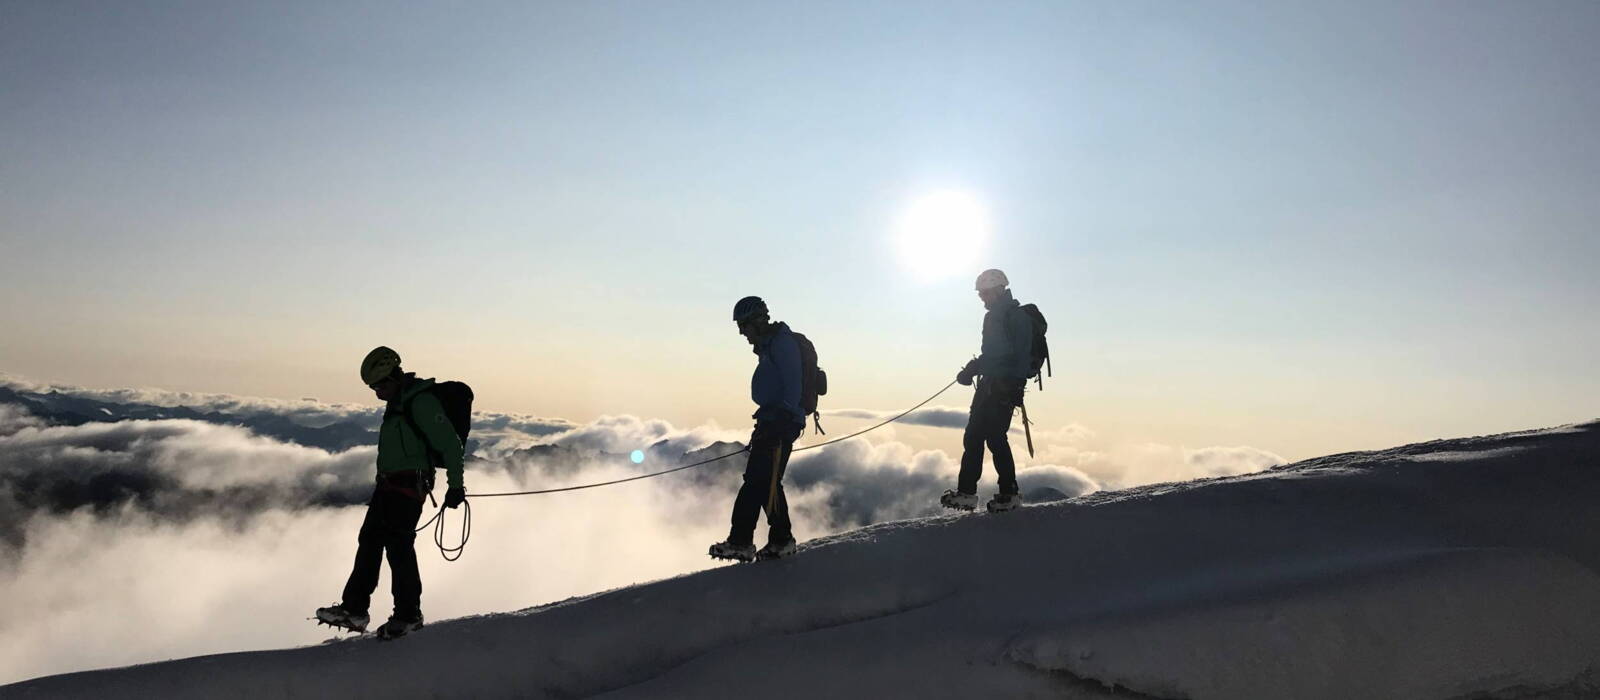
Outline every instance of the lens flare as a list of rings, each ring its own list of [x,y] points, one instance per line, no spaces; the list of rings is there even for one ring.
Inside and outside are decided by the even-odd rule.
[[[631,452],[630,457],[631,461],[635,464],[639,464],[643,462],[645,456],[642,450],[637,450],[637,449]]]

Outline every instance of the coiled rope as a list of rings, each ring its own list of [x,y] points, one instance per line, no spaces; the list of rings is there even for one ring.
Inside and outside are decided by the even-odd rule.
[[[743,449],[693,463],[646,474],[600,482],[564,487],[512,492],[473,494],[469,498],[482,498],[547,494],[595,488],[657,477],[702,466],[748,452],[750,448],[746,445]],[[462,556],[471,532],[471,507],[469,501],[464,501],[462,533],[459,545],[452,547],[445,546],[445,508],[441,505],[432,517],[414,531],[420,532],[434,525],[434,541],[445,561],[456,561]],[[919,403],[883,421],[853,433],[823,442],[793,449],[791,453],[817,449],[857,437],[895,422],[929,403],[956,384],[954,380]]]

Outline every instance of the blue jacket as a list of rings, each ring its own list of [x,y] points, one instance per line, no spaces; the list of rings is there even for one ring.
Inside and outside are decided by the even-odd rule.
[[[758,420],[789,421],[803,424],[805,420],[800,408],[801,392],[801,361],[798,343],[786,324],[779,322],[773,332],[758,339],[753,348],[759,359],[751,380],[751,398],[759,407],[753,416]]]
[[[978,359],[979,374],[991,379],[1026,379],[1031,371],[1031,345],[1033,333],[1032,320],[1024,313],[1019,311],[1020,303],[1012,297],[1010,291],[1006,290],[1004,296],[987,306],[988,310],[983,320],[981,353]]]

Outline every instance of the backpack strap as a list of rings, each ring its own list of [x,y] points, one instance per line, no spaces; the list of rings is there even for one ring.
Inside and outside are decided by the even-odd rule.
[[[418,394],[407,399],[402,405],[401,415],[415,435],[423,442],[425,449],[428,453],[431,461],[433,457],[440,455],[438,451],[434,449],[425,433],[421,429],[414,419],[411,410],[412,405],[417,396],[424,392],[418,392]]]
[[[420,395],[426,392],[420,392],[407,399],[402,405],[401,415],[415,435],[421,440],[427,453],[430,468],[427,473],[426,482],[429,499],[432,500],[432,489],[435,479],[435,472],[438,466],[437,462],[442,462],[442,454],[434,449],[426,434],[416,422],[411,412],[412,402]]]

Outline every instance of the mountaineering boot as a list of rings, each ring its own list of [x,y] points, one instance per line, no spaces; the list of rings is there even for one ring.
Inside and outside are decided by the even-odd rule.
[[[708,553],[711,557],[719,559],[735,560],[743,562],[753,561],[756,557],[756,549],[753,544],[740,544],[729,541],[722,541],[711,546]]]
[[[369,622],[369,617],[365,611],[356,611],[348,609],[341,604],[316,609],[315,615],[320,624],[326,624],[333,627],[351,630],[357,632],[364,632]]]
[[[423,626],[423,615],[419,612],[412,616],[402,616],[397,613],[391,616],[388,621],[378,628],[377,635],[380,639],[391,640],[404,636],[410,632],[420,630]]]
[[[795,553],[797,548],[795,541],[793,539],[779,542],[770,542],[755,554],[758,560],[768,560],[777,559],[789,556]]]
[[[997,493],[987,504],[987,512],[994,513],[1013,510],[1020,506],[1022,502],[1019,494],[1011,494]]]
[[[960,510],[971,511],[976,508],[978,500],[976,494],[970,494],[961,492],[957,490],[946,490],[940,499],[940,504],[945,507]]]

